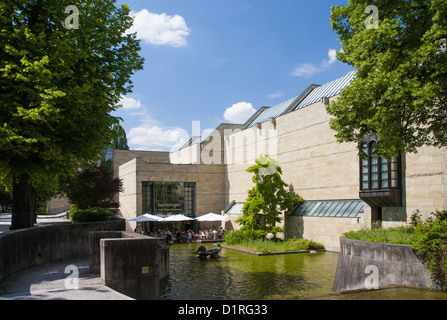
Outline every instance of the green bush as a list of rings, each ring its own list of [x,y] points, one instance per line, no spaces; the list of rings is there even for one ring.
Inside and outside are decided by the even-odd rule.
[[[265,230],[258,229],[260,230],[236,230],[231,232],[227,232],[225,235],[225,241],[227,244],[232,245],[240,243],[245,241],[256,240],[264,240],[267,233]]]
[[[268,240],[256,239],[258,240],[244,240],[231,245],[237,248],[244,249],[249,251],[261,253],[282,252],[292,251],[307,250],[313,250],[324,249],[323,245],[312,240],[302,239],[292,239],[272,241]]]
[[[36,211],[37,213],[37,215],[46,215],[48,214],[45,208],[41,207],[38,207]]]
[[[110,210],[102,208],[93,208],[82,210],[77,210],[72,208],[71,210],[70,208],[69,214],[70,218],[73,223],[92,222],[105,221],[109,219],[110,217],[114,217],[113,213]]]
[[[445,288],[447,281],[447,211],[438,211],[434,214],[436,218],[423,223],[419,223],[415,228],[415,238],[412,247],[416,252],[418,256],[425,265],[430,271],[432,282]]]
[[[370,229],[364,229],[357,231],[351,231],[343,234],[347,237],[346,238],[363,241],[383,243],[404,244],[412,244],[414,239],[415,229],[412,227],[397,227],[385,228],[377,227]]]

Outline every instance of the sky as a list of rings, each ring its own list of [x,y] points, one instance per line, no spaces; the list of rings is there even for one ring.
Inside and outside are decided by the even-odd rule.
[[[341,47],[338,36],[331,28],[330,11],[331,6],[348,4],[348,0],[340,1],[258,0],[126,0],[117,1],[117,5],[127,2],[135,19],[133,27],[127,32],[137,32],[142,48],[139,54],[145,58],[144,69],[136,72],[132,77],[133,92],[123,96],[120,103],[122,107],[112,114],[123,119],[122,125],[126,132],[129,146],[133,150],[175,151],[198,130],[198,124],[203,135],[223,123],[243,123],[262,106],[271,107],[298,95],[311,84],[324,84],[343,76],[354,69],[336,60],[335,54]]]

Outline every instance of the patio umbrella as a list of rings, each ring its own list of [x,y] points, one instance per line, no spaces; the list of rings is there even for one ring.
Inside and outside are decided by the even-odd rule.
[[[229,220],[227,216],[226,218],[225,216],[213,213],[208,213],[208,214],[201,216],[195,219],[198,221],[220,221],[225,220],[225,221]]]
[[[127,220],[129,221],[138,222],[145,222],[158,221],[158,220],[152,217],[146,216],[147,215],[143,215],[132,219]]]
[[[161,222],[165,221],[165,218],[158,216],[146,213],[147,214],[142,215],[153,219],[156,219],[151,221]]]
[[[181,214],[177,214],[179,215],[173,215],[166,218],[165,217],[163,221],[171,222],[176,221],[184,221],[195,220],[192,218],[188,217]]]

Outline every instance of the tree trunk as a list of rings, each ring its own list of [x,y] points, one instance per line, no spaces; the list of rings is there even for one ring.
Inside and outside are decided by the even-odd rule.
[[[32,227],[34,225],[34,221],[36,202],[36,192],[35,188],[31,185],[30,178],[28,174],[23,174],[20,176],[13,176],[13,200],[12,219],[11,223],[10,230],[14,230],[19,229]]]

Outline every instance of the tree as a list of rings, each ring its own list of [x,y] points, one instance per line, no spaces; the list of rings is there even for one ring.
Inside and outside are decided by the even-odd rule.
[[[377,150],[377,155],[388,158],[409,152],[417,152],[417,148],[426,145],[440,147],[447,145],[447,57],[445,51],[445,40],[447,36],[447,4],[446,0],[373,1],[375,6],[368,6],[372,2],[365,0],[350,0],[348,5],[333,7],[331,12],[332,28],[338,33],[343,49],[337,53],[338,60],[356,68],[355,80],[343,90],[337,102],[332,102],[327,108],[327,112],[336,118],[331,119],[330,126],[337,132],[336,137],[339,142],[360,142],[366,135],[378,135],[380,140]],[[374,25],[370,24],[371,18],[376,20]],[[376,9],[376,17],[370,9]]]
[[[0,3],[0,149],[2,153],[0,160],[0,170],[11,178],[13,187],[13,207],[11,229],[25,228],[33,225],[36,200],[36,185],[43,180],[55,181],[62,174],[70,172],[88,162],[98,159],[98,155],[110,142],[113,135],[111,127],[119,121],[110,114],[116,109],[121,96],[131,91],[131,74],[143,67],[143,60],[138,53],[140,46],[135,34],[124,34],[132,23],[127,4],[117,8],[112,0],[77,0],[75,8],[72,1],[48,0],[5,0]],[[72,25],[68,24],[70,17],[65,11],[65,7],[71,9]],[[74,23],[75,17],[79,24]]]
[[[103,208],[118,208],[119,206],[116,196],[119,192],[123,191],[122,186],[122,182],[119,178],[115,178],[112,171],[107,167],[95,165],[85,170],[79,170],[77,174],[72,178],[66,181],[63,185],[63,190],[70,202],[75,205],[80,209],[88,209],[96,207]]]
[[[113,136],[112,143],[111,147],[116,150],[129,150],[129,147],[127,143],[127,138],[126,133],[123,127],[118,123],[119,124],[114,124],[112,127]]]
[[[281,178],[282,170],[275,160],[268,156],[262,156],[254,162],[257,163],[245,170],[253,174],[252,180],[256,185],[248,192],[248,196],[243,208],[243,215],[235,221],[242,224],[241,231],[248,231],[257,236],[263,237],[268,233],[274,233],[283,232],[282,228],[276,227],[276,223],[281,222],[281,213],[287,211],[291,211],[294,207],[302,198],[294,196],[284,188],[288,186]]]
[[[113,125],[111,129],[113,134],[112,140],[107,148],[101,152],[101,156],[100,161],[101,165],[106,166],[113,170],[113,156],[114,150],[129,150],[126,133],[123,127],[118,123]]]

